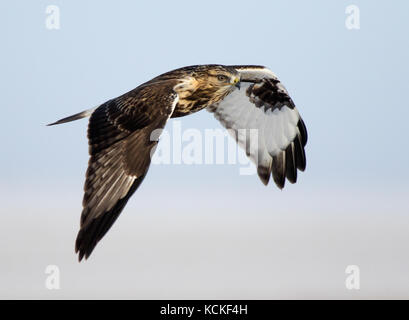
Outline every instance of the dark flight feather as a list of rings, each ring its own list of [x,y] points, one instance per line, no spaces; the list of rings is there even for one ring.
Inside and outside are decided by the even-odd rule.
[[[142,182],[145,177],[145,174],[135,180],[129,190],[125,197],[119,200],[112,208],[102,215],[94,219],[86,226],[81,228],[77,236],[75,250],[78,254],[78,258],[80,262],[84,256],[86,260],[91,254],[97,244],[104,236],[111,227],[118,217],[122,211],[129,199],[137,189]]]
[[[296,164],[297,168],[301,171],[304,171],[306,167],[306,161],[304,148],[302,144],[302,137],[301,139],[300,135],[297,135],[294,141],[294,145]]]
[[[286,168],[286,176],[288,180],[292,183],[295,183],[297,180],[297,169],[294,154],[294,143],[292,142],[287,148],[285,152]]]
[[[257,168],[257,173],[260,179],[264,185],[267,185],[270,179],[271,175],[271,169],[272,171],[271,164],[269,167],[265,167],[265,166],[258,165]]]
[[[283,189],[285,184],[286,172],[285,152],[283,151],[277,155],[273,157],[272,168],[272,173],[273,179],[277,186],[281,189]]]
[[[173,91],[174,81],[161,84],[160,90],[154,90],[155,82],[150,87],[142,86],[120,97],[108,101],[96,109],[91,115],[88,128],[89,151],[90,157],[84,189],[83,208],[81,216],[81,227],[77,237],[75,249],[79,256],[79,260],[89,257],[94,248],[114,223],[129,199],[142,182],[149,168],[151,152],[158,142],[150,136],[155,129],[162,129],[173,110],[176,95]],[[151,102],[156,100],[157,106]]]

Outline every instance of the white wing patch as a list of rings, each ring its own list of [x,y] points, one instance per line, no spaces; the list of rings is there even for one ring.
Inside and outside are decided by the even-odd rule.
[[[235,130],[239,130],[238,142],[243,148],[246,144],[244,130],[239,129],[257,129],[259,138],[264,144],[268,152],[272,156],[277,155],[280,151],[284,151],[291,141],[293,141],[297,133],[297,124],[299,119],[299,115],[296,109],[291,109],[284,105],[281,110],[277,109],[273,111],[270,109],[264,111],[264,107],[258,108],[251,102],[245,93],[250,84],[245,83],[240,90],[235,90],[230,94],[219,104],[214,112],[215,116],[226,128],[230,128]]]
[[[258,173],[263,183],[267,184],[272,172],[274,180],[279,187],[283,188],[285,178],[294,183],[296,179],[296,168],[303,170],[305,166],[304,146],[306,142],[306,130],[298,112],[284,87],[270,70],[263,74],[269,78],[263,79],[261,70],[251,68],[244,72],[238,66],[242,79],[242,85],[240,90],[236,89],[221,101],[218,105],[214,105],[208,108],[222,124],[226,128],[233,134],[238,144],[242,147],[253,162],[257,165]]]

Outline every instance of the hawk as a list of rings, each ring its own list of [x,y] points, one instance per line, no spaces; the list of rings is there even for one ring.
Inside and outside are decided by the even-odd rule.
[[[286,178],[291,184],[297,181],[297,170],[304,171],[306,166],[306,160],[304,148],[307,142],[307,132],[303,121],[287,91],[272,71],[262,66],[195,65],[181,68],[162,74],[126,93],[102,104],[96,108],[90,109],[60,120],[48,125],[56,125],[90,116],[88,128],[89,153],[90,157],[85,181],[83,203],[79,232],[76,240],[75,249],[80,261],[88,258],[97,244],[107,232],[118,217],[129,199],[142,182],[148,171],[153,153],[160,137],[153,137],[154,130],[163,129],[169,118],[181,117],[205,109],[213,113],[215,117],[234,137],[239,145],[244,148],[257,167],[257,173],[263,183],[267,185],[271,176],[278,187],[283,189]],[[257,133],[257,143],[254,148],[248,147],[255,132]],[[250,129],[257,129],[249,134],[245,133]]]

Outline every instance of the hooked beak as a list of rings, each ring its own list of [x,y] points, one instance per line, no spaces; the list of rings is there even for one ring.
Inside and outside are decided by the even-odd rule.
[[[233,85],[240,90],[241,84],[240,80],[238,77],[234,79]]]

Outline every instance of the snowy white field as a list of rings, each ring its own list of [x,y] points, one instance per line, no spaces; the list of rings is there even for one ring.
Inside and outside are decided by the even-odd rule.
[[[46,299],[112,299],[310,299],[323,298],[330,299],[409,298],[409,228],[408,205],[404,193],[363,192],[356,190],[333,192],[314,190],[302,193],[294,187],[287,192],[267,190],[246,194],[234,187],[227,192],[220,189],[194,188],[182,190],[157,189],[161,196],[148,190],[154,186],[147,181],[148,186],[138,191],[114,226],[98,246],[88,261],[78,263],[73,249],[79,218],[81,190],[76,194],[54,192],[51,198],[49,193],[34,192],[19,202],[12,196],[6,197],[7,209],[2,213],[0,236],[2,262],[0,268],[0,298]],[[360,270],[360,290],[348,290],[345,285],[346,276],[345,270],[348,265],[357,265]],[[48,265],[57,265],[60,272],[60,290],[48,290],[45,285],[46,277],[45,270]],[[183,192],[187,200],[177,199],[177,192]]]

